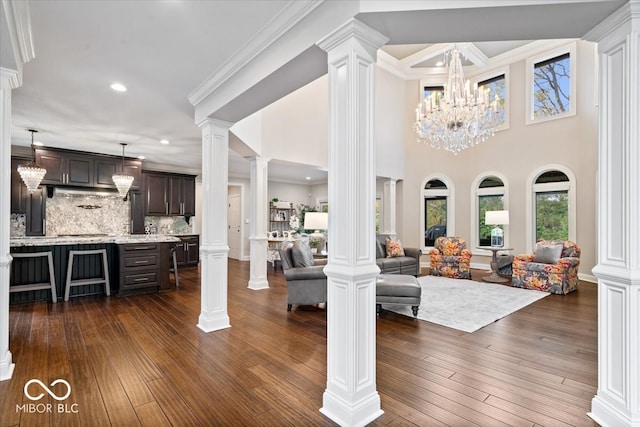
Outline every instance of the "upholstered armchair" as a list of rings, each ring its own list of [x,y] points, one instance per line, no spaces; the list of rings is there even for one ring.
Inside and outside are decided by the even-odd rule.
[[[574,242],[558,240],[542,240],[536,243],[533,254],[515,255],[513,262],[512,285],[520,288],[533,289],[558,294],[566,294],[577,289],[578,283],[578,269],[581,250]]]
[[[284,273],[287,285],[287,311],[291,311],[293,304],[300,305],[311,305],[327,302],[327,278],[323,271],[327,261],[326,259],[314,259],[310,249],[308,245],[300,240],[295,241],[284,241],[281,245],[278,250]]]
[[[460,237],[448,237],[442,236],[435,239],[434,248],[430,252],[430,274],[436,276],[442,276],[452,278],[471,279],[470,267],[471,253],[467,248],[467,244],[464,238]]]

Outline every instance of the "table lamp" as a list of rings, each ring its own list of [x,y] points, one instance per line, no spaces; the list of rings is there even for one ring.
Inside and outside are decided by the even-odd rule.
[[[320,230],[327,230],[328,226],[328,213],[324,212],[306,212],[304,219],[304,229],[311,230],[316,230],[311,234],[309,236],[310,241],[318,241],[318,246],[317,248],[319,252],[325,251],[324,250],[326,239],[325,235],[320,232]]]
[[[509,225],[509,211],[505,210],[501,210],[497,211],[485,211],[485,225],[497,225],[491,231],[491,247],[504,247],[504,233],[500,225]]]

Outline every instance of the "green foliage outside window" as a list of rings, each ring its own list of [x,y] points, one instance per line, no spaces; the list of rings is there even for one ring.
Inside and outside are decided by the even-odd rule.
[[[554,192],[544,192],[536,193],[536,240],[543,239],[549,239],[568,240],[568,191],[556,191]]]
[[[504,209],[503,195],[487,195],[485,196],[479,196],[479,246],[491,246],[491,231],[496,225],[489,225],[485,224],[485,211],[495,211]]]
[[[447,196],[438,196],[436,197],[431,197],[425,198],[425,228],[426,232],[425,239],[425,246],[433,246],[435,241],[434,236],[429,236],[429,231],[434,229],[432,227],[444,226],[446,231],[447,219]]]

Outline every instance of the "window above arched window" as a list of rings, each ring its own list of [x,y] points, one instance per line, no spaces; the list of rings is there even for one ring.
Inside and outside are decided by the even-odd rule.
[[[436,238],[445,235],[453,230],[453,190],[452,186],[446,183],[451,181],[439,176],[427,179],[422,192],[422,202],[421,207],[423,248],[433,247]]]

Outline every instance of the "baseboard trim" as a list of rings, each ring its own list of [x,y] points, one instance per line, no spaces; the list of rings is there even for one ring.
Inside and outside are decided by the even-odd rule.
[[[598,283],[597,279],[594,275],[582,273],[578,273],[578,279],[582,281],[588,282],[596,284]]]

